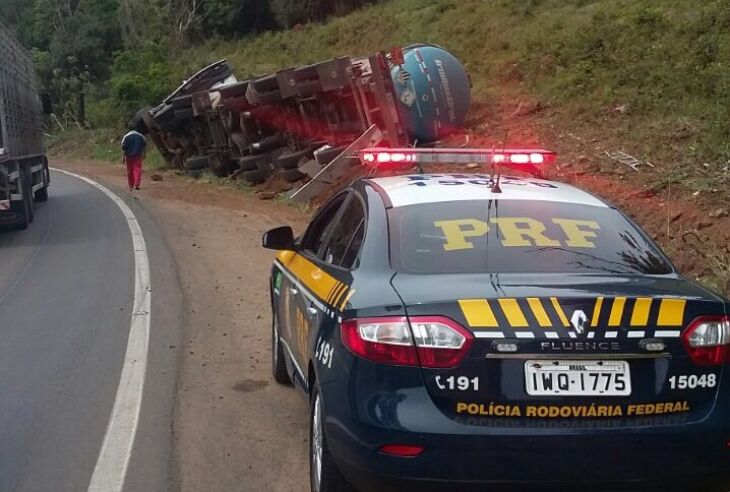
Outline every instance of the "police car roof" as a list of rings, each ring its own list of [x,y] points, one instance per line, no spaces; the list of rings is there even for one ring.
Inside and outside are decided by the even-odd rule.
[[[606,203],[588,193],[570,185],[552,181],[522,177],[502,176],[500,183],[501,194],[492,192],[489,183],[489,176],[464,174],[422,174],[375,178],[369,180],[383,190],[393,207],[397,207],[427,203],[499,199],[497,200],[516,200],[560,202],[601,207],[609,207]]]

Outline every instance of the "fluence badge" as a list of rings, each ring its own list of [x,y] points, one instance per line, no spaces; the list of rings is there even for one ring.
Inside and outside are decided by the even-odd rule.
[[[587,323],[588,319],[586,314],[581,310],[576,310],[571,317],[570,322],[573,327],[578,334],[582,334],[585,330]]]

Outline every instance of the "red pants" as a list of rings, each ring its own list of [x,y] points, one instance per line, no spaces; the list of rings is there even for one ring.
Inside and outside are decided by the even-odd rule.
[[[143,161],[142,156],[126,156],[127,174],[128,182],[130,190],[132,188],[139,187],[141,183],[142,171],[142,165]]]

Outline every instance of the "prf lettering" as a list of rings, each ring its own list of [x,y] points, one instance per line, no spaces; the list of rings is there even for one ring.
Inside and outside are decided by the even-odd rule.
[[[439,221],[434,222],[435,226],[441,230],[446,240],[444,247],[445,251],[473,249],[474,245],[469,239],[485,236],[493,226],[498,226],[502,245],[508,247],[521,246],[558,247],[563,246],[575,248],[594,248],[595,244],[590,240],[597,237],[596,231],[602,229],[596,221],[553,218],[552,222],[562,230],[562,237],[550,237],[546,235],[546,227],[543,222],[532,218],[524,217],[491,218],[489,223],[473,218]]]

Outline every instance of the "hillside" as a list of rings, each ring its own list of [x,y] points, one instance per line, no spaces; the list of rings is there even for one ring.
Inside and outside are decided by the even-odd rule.
[[[172,56],[156,47],[117,57],[108,83],[97,92],[111,96],[92,103],[90,111],[98,124],[118,124],[140,107],[157,101],[188,73],[215,59],[228,58],[240,77],[265,73],[286,67],[345,54],[362,54],[419,41],[444,45],[465,63],[473,81],[474,102],[468,132],[491,142],[507,137],[509,144],[520,145],[538,142],[563,153],[562,162],[575,165],[563,168],[560,174],[623,183],[611,198],[641,214],[648,204],[637,205],[636,197],[666,201],[682,199],[699,210],[678,219],[668,210],[640,219],[669,251],[696,251],[692,259],[680,261],[687,272],[701,277],[718,290],[730,290],[730,277],[724,225],[711,217],[702,234],[717,234],[721,249],[709,251],[703,246],[687,246],[685,232],[694,230],[730,198],[726,188],[730,180],[730,52],[730,10],[722,1],[574,0],[390,0],[323,23],[311,23],[286,31],[270,32],[233,41],[214,39]],[[630,154],[640,164],[636,171],[608,156],[620,151]],[[103,155],[111,134],[107,133],[94,146],[95,156]],[[702,256],[712,255],[717,265],[708,271]],[[611,188],[600,184],[597,191],[605,194]]]

